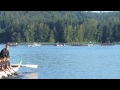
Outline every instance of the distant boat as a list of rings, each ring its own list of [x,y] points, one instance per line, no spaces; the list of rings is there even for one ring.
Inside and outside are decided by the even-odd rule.
[[[93,46],[92,42],[90,41],[91,42],[87,45],[89,46]]]
[[[31,44],[28,44],[28,47],[40,46],[42,45],[40,44],[38,44],[35,42]]]
[[[9,43],[10,46],[18,46],[18,45],[17,41],[16,43]]]
[[[88,44],[88,46],[93,46],[93,44]]]
[[[65,46],[65,44],[63,43],[57,43],[54,45],[59,46]]]

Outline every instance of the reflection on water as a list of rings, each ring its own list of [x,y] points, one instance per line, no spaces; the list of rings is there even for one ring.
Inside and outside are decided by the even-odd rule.
[[[25,79],[38,79],[38,73],[30,73],[25,75]],[[24,79],[24,78],[23,77],[23,79]]]
[[[22,73],[21,73],[17,76],[6,78],[3,79],[38,79],[38,73],[26,72]]]
[[[21,73],[22,74],[18,77],[21,79],[38,79],[38,73],[36,72],[25,72]]]

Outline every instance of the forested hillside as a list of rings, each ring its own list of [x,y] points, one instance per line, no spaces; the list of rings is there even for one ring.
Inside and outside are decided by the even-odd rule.
[[[0,11],[0,43],[13,42],[52,42],[62,42],[66,43],[71,42],[90,42],[88,41],[97,42],[119,42],[120,40],[120,12],[114,12],[102,13],[104,12],[99,13],[79,11]]]

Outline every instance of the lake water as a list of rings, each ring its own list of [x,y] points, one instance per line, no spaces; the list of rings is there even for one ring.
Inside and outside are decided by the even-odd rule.
[[[22,59],[23,60],[23,64],[37,64],[38,66],[38,68],[34,69],[35,68],[22,67],[18,72],[22,75],[18,78],[25,79],[32,79],[33,76],[34,78],[41,79],[120,79],[120,45],[108,46],[101,46],[97,45],[91,46],[66,46],[60,47],[49,45],[43,46],[43,45],[35,47],[28,47],[24,45],[20,45],[16,47],[11,47],[9,48],[10,54],[10,62],[16,64]],[[0,45],[0,49],[4,48],[6,46],[4,45]],[[32,77],[30,77],[31,74]]]

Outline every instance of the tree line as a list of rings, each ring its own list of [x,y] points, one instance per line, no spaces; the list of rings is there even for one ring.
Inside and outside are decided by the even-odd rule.
[[[109,42],[119,42],[120,40],[120,12],[118,11],[109,12],[105,13],[105,12],[96,13],[89,11],[88,12],[84,11],[0,11],[0,43],[13,42],[19,42],[17,43],[26,42],[47,42],[54,43],[59,41],[60,42],[68,43],[71,42],[90,42],[88,41],[96,42],[100,42],[104,43]]]

